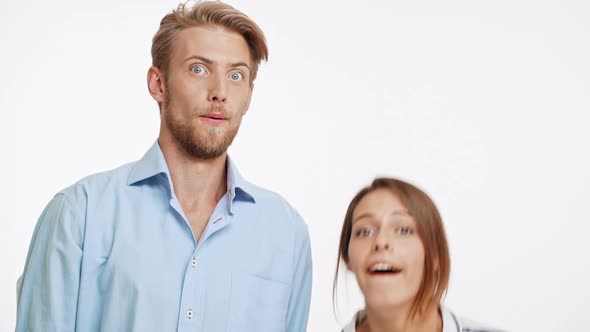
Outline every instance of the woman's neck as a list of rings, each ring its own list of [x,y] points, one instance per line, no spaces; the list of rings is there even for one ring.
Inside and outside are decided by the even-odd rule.
[[[399,308],[372,308],[368,306],[365,310],[366,319],[357,326],[356,332],[442,332],[442,318],[438,306],[434,306],[420,314],[416,314],[412,320],[410,317],[410,308],[401,309]]]

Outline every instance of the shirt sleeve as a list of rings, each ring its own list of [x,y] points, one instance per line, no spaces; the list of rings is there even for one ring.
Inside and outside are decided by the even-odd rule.
[[[298,242],[295,247],[295,263],[294,276],[291,291],[287,315],[287,327],[286,331],[291,332],[305,332],[306,330],[311,299],[312,281],[312,262],[310,242],[307,226],[303,226],[305,230],[303,236],[299,236]]]
[[[17,315],[16,332],[27,331],[75,331],[78,294],[79,289],[83,234],[83,217],[68,200],[64,194],[58,194],[50,202],[43,212],[36,225],[30,245],[23,273],[17,283]]]

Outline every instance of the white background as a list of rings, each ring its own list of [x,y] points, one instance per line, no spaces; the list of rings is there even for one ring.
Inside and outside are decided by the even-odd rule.
[[[400,176],[425,189],[439,206],[446,226],[452,255],[452,279],[445,303],[459,314],[512,331],[588,331],[590,300],[590,232],[588,212],[590,117],[590,4],[585,1],[334,1],[235,1],[229,2],[256,20],[266,33],[270,49],[270,61],[261,67],[251,108],[230,151],[242,173],[253,182],[283,194],[300,211],[309,225],[314,259],[314,283],[308,331],[337,331],[362,304],[351,275],[341,282],[339,321],[332,314],[331,292],[339,233],[346,206],[356,191],[377,175]],[[147,92],[145,78],[150,62],[150,43],[162,16],[177,5],[177,1],[104,1],[1,1],[0,6],[0,142],[2,179],[0,249],[0,331],[14,330],[16,310],[16,281],[21,272],[34,226],[44,206],[56,192],[83,177],[140,158],[157,137],[159,123],[157,106]]]

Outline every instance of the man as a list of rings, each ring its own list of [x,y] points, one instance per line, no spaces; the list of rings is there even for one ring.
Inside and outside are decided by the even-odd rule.
[[[259,62],[267,59],[266,43],[261,29],[244,14],[221,2],[199,2],[190,8],[184,5],[164,17],[152,45],[153,66],[149,69],[147,80],[150,93],[160,106],[161,124],[158,139],[141,160],[108,172],[90,176],[57,194],[43,212],[35,228],[23,274],[18,283],[17,331],[305,331],[311,292],[311,255],[307,228],[298,213],[280,196],[249,183],[242,178],[226,152],[238,130],[241,119],[248,109]]]

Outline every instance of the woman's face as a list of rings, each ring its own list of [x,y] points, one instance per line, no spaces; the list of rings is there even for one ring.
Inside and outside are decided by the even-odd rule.
[[[377,189],[367,194],[359,203],[353,212],[352,229],[348,252],[349,259],[347,266],[355,275],[368,307],[388,307],[411,306],[421,284],[425,259],[424,248],[422,241],[418,234],[414,218],[408,214],[407,210],[393,193],[386,189]]]

